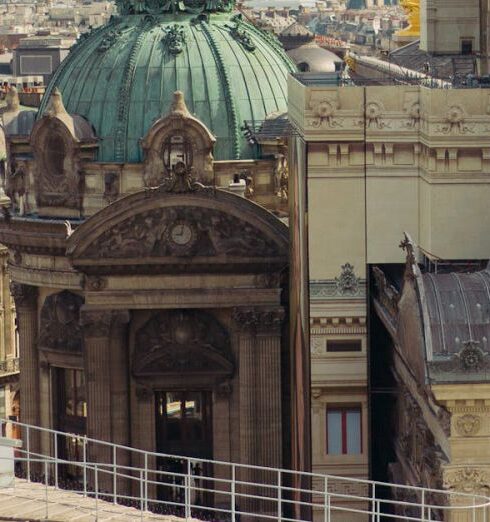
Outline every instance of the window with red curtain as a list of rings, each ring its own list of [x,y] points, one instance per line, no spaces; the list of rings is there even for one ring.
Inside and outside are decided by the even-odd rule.
[[[362,437],[361,406],[353,406],[351,407],[328,407],[326,416],[327,428],[327,454],[332,455],[362,454]]]

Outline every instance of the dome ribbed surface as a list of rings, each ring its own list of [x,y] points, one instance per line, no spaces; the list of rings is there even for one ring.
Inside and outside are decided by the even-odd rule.
[[[244,120],[263,120],[267,114],[286,110],[287,75],[295,67],[274,38],[242,20],[238,22],[228,14],[218,13],[199,19],[183,14],[154,16],[144,15],[123,16],[114,19],[107,25],[92,32],[75,46],[56,72],[49,85],[39,112],[41,117],[53,88],[59,87],[67,112],[81,114],[90,121],[101,141],[97,160],[107,162],[139,162],[143,159],[140,141],[155,120],[169,111],[174,91],[183,91],[188,109],[206,125],[217,138],[214,154],[216,160],[251,158],[252,152],[241,131]],[[177,51],[172,36],[177,33]]]

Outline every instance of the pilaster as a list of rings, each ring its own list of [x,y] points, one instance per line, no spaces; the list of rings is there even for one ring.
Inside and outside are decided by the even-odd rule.
[[[40,416],[39,387],[39,374],[38,351],[36,341],[38,328],[37,311],[38,289],[32,286],[11,282],[11,292],[15,301],[19,334],[20,394],[20,420],[26,424],[39,425]],[[39,451],[39,434],[31,431],[29,443],[31,451]],[[23,433],[24,440],[26,435]]]
[[[87,437],[111,442],[111,431],[110,344],[110,332],[113,312],[104,310],[81,310],[81,322],[84,334],[84,358],[86,381],[87,405]],[[112,459],[110,447],[106,446],[89,444],[89,457],[91,461],[99,463],[110,463]],[[105,473],[99,473],[99,489],[109,490],[111,482],[111,476]]]

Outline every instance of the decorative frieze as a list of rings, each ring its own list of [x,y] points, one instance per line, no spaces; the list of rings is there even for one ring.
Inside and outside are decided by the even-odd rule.
[[[285,317],[284,309],[280,307],[267,308],[251,307],[236,307],[233,311],[233,318],[236,325],[240,330],[249,330],[258,333],[276,332],[281,326]]]
[[[490,488],[490,470],[482,468],[465,466],[458,468],[446,467],[444,471],[444,486],[445,488],[464,493],[471,493],[488,495]]]

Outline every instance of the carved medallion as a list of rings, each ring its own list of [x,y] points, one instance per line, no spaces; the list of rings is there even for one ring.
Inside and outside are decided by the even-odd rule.
[[[463,436],[472,436],[477,434],[480,429],[481,425],[481,421],[480,417],[470,414],[466,414],[456,419],[456,428],[459,434]]]

